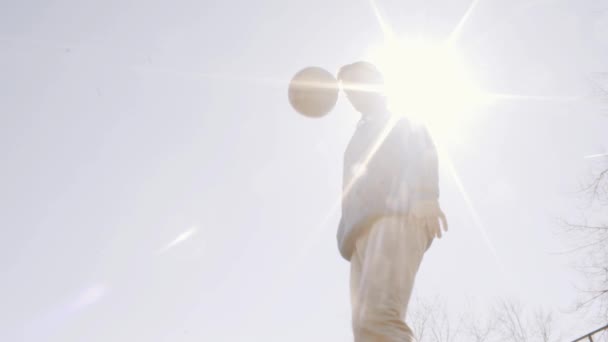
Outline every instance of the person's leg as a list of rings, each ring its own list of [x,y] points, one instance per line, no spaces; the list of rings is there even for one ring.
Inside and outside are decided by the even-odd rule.
[[[368,234],[363,236],[357,241],[354,253],[351,259],[351,295],[353,314],[353,331],[356,342],[374,342],[413,341],[413,333],[404,321],[416,274],[424,253],[428,247],[431,239],[427,231],[411,227],[406,223],[404,218],[396,217],[386,217],[376,222]]]
[[[352,256],[350,262],[351,266],[350,277],[350,293],[352,316],[352,328],[356,341],[357,337],[358,324],[359,310],[359,296],[360,286],[362,267],[362,261],[359,256],[360,255],[355,248]],[[360,237],[360,241],[362,239],[366,239],[367,235]]]

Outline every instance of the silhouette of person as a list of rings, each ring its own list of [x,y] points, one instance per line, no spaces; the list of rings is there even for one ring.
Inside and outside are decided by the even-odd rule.
[[[351,265],[350,283],[352,314],[352,325],[355,342],[414,341],[413,332],[405,322],[405,318],[416,275],[424,254],[430,246],[435,237],[441,237],[442,229],[447,232],[447,222],[438,202],[439,197],[437,155],[434,144],[426,128],[389,112],[386,100],[382,94],[383,76],[375,66],[370,63],[361,61],[344,66],[339,70],[338,79],[347,97],[355,110],[361,114],[361,118],[344,154],[342,213],[337,236],[340,253]]]

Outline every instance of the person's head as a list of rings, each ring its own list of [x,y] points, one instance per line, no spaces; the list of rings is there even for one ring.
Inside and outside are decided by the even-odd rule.
[[[363,115],[371,115],[386,111],[386,101],[382,91],[384,80],[382,74],[373,64],[363,61],[353,63],[343,66],[338,73],[338,79],[341,83],[347,97],[355,109]]]

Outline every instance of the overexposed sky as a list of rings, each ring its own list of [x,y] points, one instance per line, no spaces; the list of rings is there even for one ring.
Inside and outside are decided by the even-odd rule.
[[[301,68],[315,64],[335,72],[340,66],[366,57],[371,47],[382,43],[384,37],[368,1],[123,1],[0,1],[0,286],[0,341],[350,341],[349,266],[338,254],[335,237],[339,215],[343,151],[359,117],[342,97],[329,116],[314,121],[295,114],[287,102],[287,81]],[[588,73],[608,70],[608,5],[600,1],[479,1],[463,26],[458,45],[479,85],[491,92],[546,98],[500,100],[478,109],[464,120],[446,113],[447,134],[435,137],[451,160],[441,164],[441,202],[450,223],[450,232],[427,252],[416,283],[417,297],[442,296],[453,311],[472,298],[487,306],[497,297],[516,298],[527,305],[567,312],[576,299],[580,277],[572,268],[573,256],[557,254],[569,247],[559,228],[559,218],[578,218],[581,212],[576,193],[593,163],[584,156],[608,152],[606,111],[583,97],[590,93]],[[470,1],[390,1],[376,1],[387,21],[398,34],[438,41],[446,38],[467,11]],[[565,313],[560,316],[565,339],[582,335],[596,326],[587,319]]]

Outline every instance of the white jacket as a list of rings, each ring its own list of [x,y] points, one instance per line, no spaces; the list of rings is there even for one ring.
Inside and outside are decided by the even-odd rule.
[[[349,261],[357,238],[379,218],[385,215],[408,215],[410,208],[415,201],[437,200],[439,196],[437,156],[436,149],[426,128],[414,125],[404,118],[399,119],[390,131],[390,121],[388,116],[361,121],[349,143],[344,156],[342,214],[337,235],[338,245],[341,255]]]

